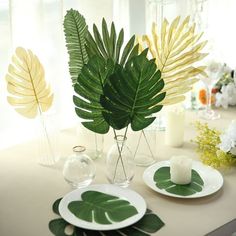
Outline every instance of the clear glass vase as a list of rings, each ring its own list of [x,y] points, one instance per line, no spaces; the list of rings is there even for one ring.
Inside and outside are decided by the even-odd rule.
[[[130,183],[134,176],[134,173],[135,165],[132,153],[126,144],[126,137],[122,135],[116,135],[114,139],[115,139],[115,143],[112,145],[107,154],[106,165],[106,174],[108,179],[110,183],[115,184],[122,187],[127,187]]]
[[[90,158],[89,156],[84,153],[86,149],[84,146],[74,146],[73,149],[74,154],[69,157],[66,161],[64,165],[63,172],[64,179],[74,188],[80,188],[88,186],[93,180],[95,176],[95,170],[96,172],[95,166],[93,162]]]
[[[56,113],[52,112],[51,113],[41,114],[38,118],[38,122],[39,124],[37,128],[38,132],[38,143],[37,141],[38,150],[37,148],[38,154],[38,162],[40,165],[47,166],[51,166],[55,164],[60,158],[59,141],[59,129],[58,127]]]

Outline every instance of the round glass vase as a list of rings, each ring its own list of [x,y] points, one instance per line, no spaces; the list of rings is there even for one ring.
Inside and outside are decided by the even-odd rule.
[[[134,162],[133,155],[129,148],[128,148],[126,144],[126,140],[127,138],[122,135],[118,135],[114,137],[115,141],[116,142],[112,145],[107,154],[106,165],[106,173],[108,180],[111,184],[113,184],[117,185],[121,187],[127,187],[130,183],[134,176],[135,163]]]
[[[64,179],[73,187],[71,188],[80,188],[88,186],[93,180],[95,176],[95,170],[96,172],[95,166],[92,160],[91,160],[89,156],[84,153],[86,149],[84,146],[74,146],[73,149],[74,154],[69,157],[66,161],[64,165],[63,172]]]

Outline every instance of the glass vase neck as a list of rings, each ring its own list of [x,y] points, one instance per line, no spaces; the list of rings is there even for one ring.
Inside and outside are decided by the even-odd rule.
[[[78,154],[84,153],[83,152],[87,149],[83,146],[77,145],[79,146],[74,146],[73,148],[73,152],[77,155]]]

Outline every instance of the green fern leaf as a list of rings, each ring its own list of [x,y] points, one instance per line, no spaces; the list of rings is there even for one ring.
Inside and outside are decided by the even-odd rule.
[[[85,43],[86,45],[86,39],[88,31],[88,27],[87,26],[84,17],[77,11],[72,9],[68,11],[67,12],[67,13],[64,20],[64,29],[66,41],[66,45],[69,56],[69,69],[73,85],[77,82],[78,75],[79,75],[81,71],[83,66],[88,62],[88,56],[86,50]]]

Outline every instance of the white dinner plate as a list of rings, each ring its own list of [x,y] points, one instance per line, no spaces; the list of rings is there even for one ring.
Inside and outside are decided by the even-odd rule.
[[[220,189],[223,185],[223,178],[220,172],[213,168],[202,163],[197,161],[193,161],[192,164],[192,169],[196,170],[203,180],[204,181],[204,185],[202,191],[188,196],[183,196],[167,192],[165,189],[161,189],[157,187],[155,182],[153,179],[153,177],[155,173],[159,168],[163,167],[170,166],[170,162],[168,161],[162,161],[157,163],[156,163],[146,169],[143,174],[143,179],[146,184],[152,189],[157,192],[168,196],[180,198],[197,198],[206,196],[214,193]]]
[[[129,189],[122,188],[114,185],[108,184],[102,184],[100,185],[92,185],[85,188],[75,190],[71,192],[64,196],[59,205],[59,211],[62,218],[73,225],[82,228],[86,229],[103,231],[104,230],[113,230],[122,228],[126,227],[135,223],[142,218],[146,211],[146,204],[143,198],[137,193]],[[138,212],[137,214],[124,220],[120,222],[114,222],[111,224],[99,224],[95,222],[88,222],[80,219],[73,214],[68,208],[68,204],[73,201],[81,200],[81,194],[89,190],[96,191],[111,195],[116,196],[122,199],[130,202],[130,204],[136,208]]]

